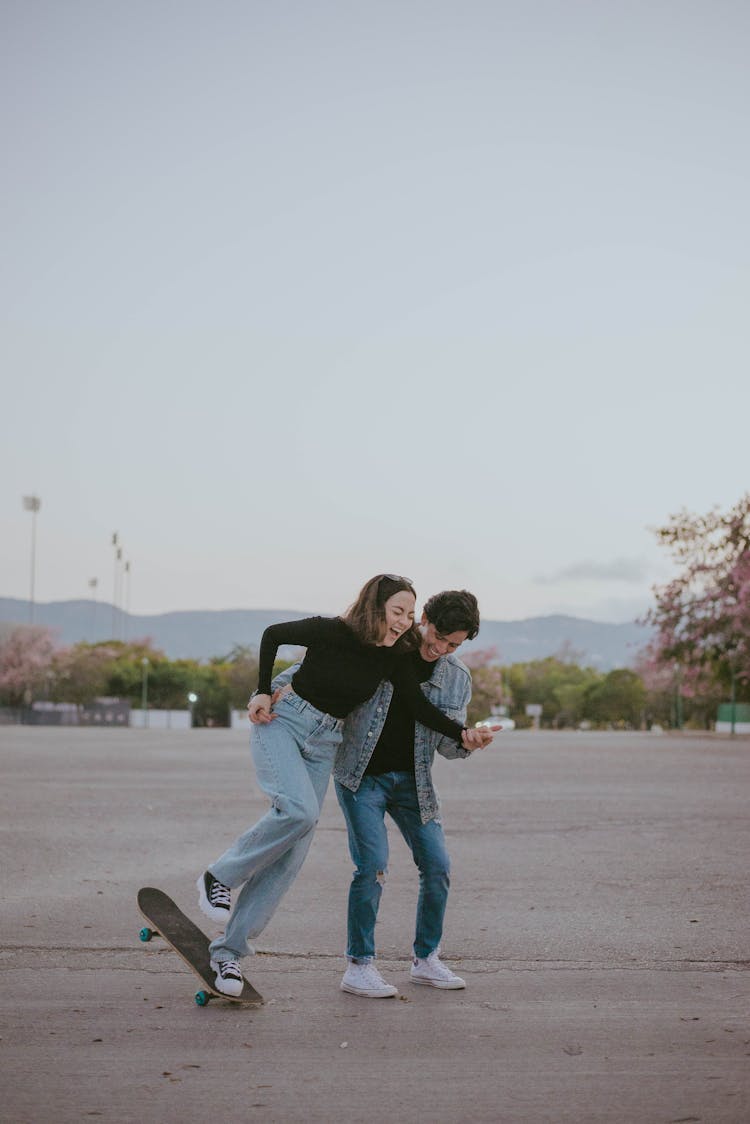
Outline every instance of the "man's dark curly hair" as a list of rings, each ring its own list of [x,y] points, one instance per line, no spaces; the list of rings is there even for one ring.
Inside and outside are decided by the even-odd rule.
[[[466,590],[449,590],[437,594],[428,599],[423,608],[427,619],[441,635],[446,636],[458,631],[467,631],[467,639],[472,639],[478,634],[480,623],[479,609],[476,597]]]

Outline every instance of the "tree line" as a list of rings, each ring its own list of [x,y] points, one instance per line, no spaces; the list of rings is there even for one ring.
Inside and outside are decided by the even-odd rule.
[[[641,728],[653,725],[711,728],[720,701],[750,702],[750,492],[725,513],[716,508],[703,515],[680,511],[653,532],[671,555],[676,574],[666,585],[654,587],[654,605],[644,619],[654,629],[654,640],[640,655],[635,667],[603,672],[578,665],[570,654],[504,666],[496,650],[469,652],[465,658],[472,669],[474,687],[469,722],[485,718],[498,707],[505,707],[520,726],[532,724],[526,709],[529,703],[542,707],[541,725],[561,728],[584,724]],[[39,698],[85,705],[102,696],[116,696],[138,707],[146,691],[150,708],[185,709],[189,692],[199,696],[193,708],[195,724],[227,724],[231,709],[243,709],[258,677],[257,653],[249,647],[238,645],[225,655],[203,662],[188,659],[170,660],[147,640],[131,643],[113,641],[56,648],[49,629],[18,626],[0,635],[0,705],[23,708]],[[277,670],[289,664],[279,660]]]
[[[193,711],[195,725],[228,725],[232,709],[243,709],[258,680],[257,652],[239,644],[227,654],[204,663],[190,659],[170,659],[147,640],[128,643],[112,641],[56,648],[49,629],[21,626],[11,631],[0,643],[0,704],[19,709],[40,699],[86,706],[101,697],[117,697],[139,708],[145,698],[150,709],[187,709],[189,693],[197,696]],[[468,716],[469,723],[485,718],[498,707],[506,707],[520,727],[532,724],[525,711],[528,702],[542,705],[542,725],[559,728],[589,724],[637,728],[652,722],[674,725],[675,709],[672,686],[666,682],[649,689],[640,674],[625,668],[605,673],[582,667],[568,658],[549,658],[501,667],[495,650],[468,652],[465,658],[472,670],[473,694]],[[705,721],[699,708],[687,711],[687,720]],[[290,662],[279,660],[275,669],[276,673]]]
[[[192,659],[170,659],[147,639],[128,643],[114,640],[92,644],[83,642],[57,649],[50,629],[22,626],[13,629],[0,642],[0,705],[16,708],[29,707],[35,699],[70,703],[85,707],[101,697],[115,697],[129,702],[132,707],[140,707],[145,699],[149,709],[181,710],[189,708],[188,695],[198,696],[192,707],[194,725],[229,725],[232,710],[244,708],[258,677],[258,661],[253,649],[237,645],[227,655],[202,662]],[[289,665],[279,661],[278,669]]]

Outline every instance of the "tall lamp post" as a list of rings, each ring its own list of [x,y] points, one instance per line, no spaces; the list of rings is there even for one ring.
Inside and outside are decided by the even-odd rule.
[[[681,665],[677,661],[674,666],[675,674],[675,725],[678,730],[682,730],[683,726],[683,710]]]
[[[97,596],[98,578],[95,577],[88,580],[88,584],[93,596],[92,632],[92,642],[96,642],[96,626],[97,604]]]
[[[731,721],[730,734],[733,738],[736,733],[736,680],[737,676],[736,667],[732,664],[731,671],[731,693],[730,697],[731,713]]]
[[[112,536],[112,544],[115,553],[114,568],[113,602],[112,609],[112,639],[116,639],[116,614],[118,586],[118,563],[121,552],[118,547],[119,537],[116,531]]]
[[[141,705],[143,713],[143,719],[144,727],[148,728],[149,724],[148,717],[148,679],[149,659],[144,656],[141,661],[142,667],[142,682]]]
[[[118,547],[116,551],[116,560],[115,564],[116,568],[116,582],[118,607],[120,611],[120,619],[118,623],[118,628],[117,639],[122,639],[122,634],[124,622],[122,607],[122,586],[123,582],[122,571],[122,564],[123,552],[122,547]]]
[[[29,614],[30,623],[34,624],[35,596],[35,568],[36,546],[36,524],[37,514],[41,506],[41,500],[37,495],[23,496],[23,504],[24,510],[32,512],[31,558],[30,563],[30,591]]]
[[[195,703],[198,701],[198,696],[195,692],[190,692],[187,697],[190,705],[190,728],[193,729],[193,715]]]
[[[125,615],[123,622],[123,639],[128,640],[128,628],[130,612],[130,576],[131,564],[129,560],[124,564],[124,580],[125,588],[124,593]]]

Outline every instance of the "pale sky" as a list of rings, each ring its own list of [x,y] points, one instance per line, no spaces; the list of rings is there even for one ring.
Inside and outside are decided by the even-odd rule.
[[[135,614],[206,608],[282,608],[337,613],[373,572],[395,571],[413,578],[421,595],[454,586],[473,589],[487,618],[505,619],[559,612],[618,622],[642,612],[670,568],[649,530],[681,508],[729,507],[750,485],[750,146],[750,5],[743,0],[297,1],[3,0],[0,9],[2,146],[0,596],[29,596],[31,520],[21,496],[39,494],[36,600],[87,597],[93,576],[105,601],[114,593],[113,532],[118,531],[132,569],[130,608]]]

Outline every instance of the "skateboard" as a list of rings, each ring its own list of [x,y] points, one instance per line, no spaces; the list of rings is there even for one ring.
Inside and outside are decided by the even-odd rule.
[[[243,976],[243,990],[239,996],[228,995],[218,990],[215,984],[215,974],[210,966],[209,939],[178,907],[167,894],[157,888],[145,887],[138,891],[137,900],[139,909],[150,925],[140,930],[140,941],[147,942],[157,936],[162,937],[202,981],[204,988],[195,993],[195,1003],[205,1007],[213,996],[231,1002],[253,1006],[263,1005],[263,998]]]

